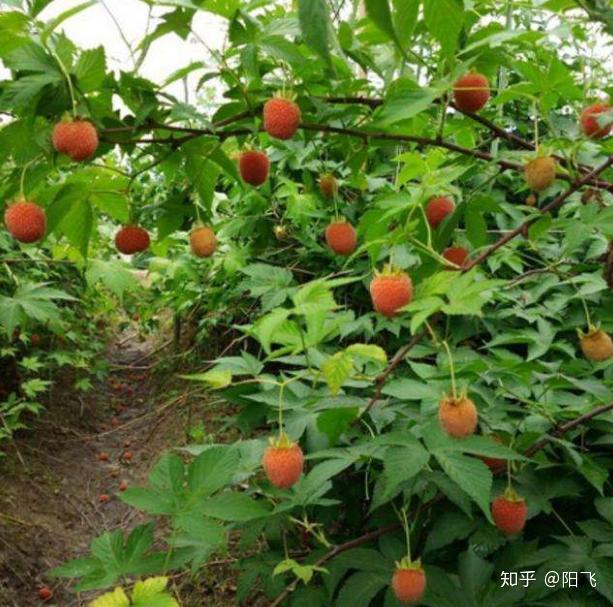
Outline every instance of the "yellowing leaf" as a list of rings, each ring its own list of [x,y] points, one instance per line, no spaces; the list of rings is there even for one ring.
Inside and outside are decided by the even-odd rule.
[[[130,602],[122,587],[117,587],[114,591],[101,596],[92,602],[91,602],[89,607],[130,607]]]

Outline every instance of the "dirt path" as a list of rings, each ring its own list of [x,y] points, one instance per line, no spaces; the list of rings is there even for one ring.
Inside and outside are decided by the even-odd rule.
[[[72,391],[56,386],[50,406],[30,431],[15,441],[18,452],[12,451],[0,463],[0,607],[27,607],[44,605],[38,597],[38,587],[47,584],[53,589],[55,599],[47,604],[69,607],[86,605],[91,596],[76,597],[68,588],[67,582],[45,579],[45,572],[67,560],[86,554],[90,540],[107,530],[131,528],[140,522],[140,515],[116,498],[122,485],[141,484],[162,450],[173,444],[183,431],[179,420],[171,430],[164,423],[164,432],[159,431],[165,412],[160,410],[162,402],[173,398],[146,369],[154,348],[151,342],[139,340],[134,326],[114,338],[106,353],[112,372],[107,380],[96,385],[90,393],[80,397]]]

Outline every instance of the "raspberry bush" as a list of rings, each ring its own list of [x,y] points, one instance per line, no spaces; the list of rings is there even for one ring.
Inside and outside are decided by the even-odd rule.
[[[100,283],[123,298],[128,264],[150,270],[147,318],[165,306],[196,323],[199,345],[221,344],[211,363],[194,360],[184,386],[204,386],[231,405],[242,439],[232,444],[197,442],[161,455],[145,487],[124,487],[119,498],[151,519],[141,526],[101,534],[88,555],[54,570],[53,575],[76,580],[76,589],[103,589],[157,575],[160,600],[174,601],[165,591],[168,575],[203,575],[208,563],[229,552],[236,568],[236,604],[277,606],[462,605],[480,606],[605,605],[613,602],[613,493],[610,474],[613,436],[611,248],[613,234],[610,82],[611,10],[599,1],[385,0],[297,0],[293,2],[211,1],[155,3],[154,27],[134,50],[135,65],[111,69],[103,48],[79,49],[62,33],[62,24],[89,3],[46,23],[40,14],[48,2],[13,2],[0,16],[0,58],[11,74],[0,85],[0,193],[9,234],[1,256],[69,261],[90,286]],[[185,66],[168,81],[190,77],[199,94],[197,103],[179,99],[138,72],[149,47],[166,34],[202,43],[207,60]],[[194,18],[219,17],[228,29],[226,43],[219,53],[190,32]],[[577,587],[546,587],[543,576],[550,570],[593,573],[595,586],[581,573]],[[11,331],[28,321],[28,307],[17,320],[5,297],[0,302],[0,323]],[[534,583],[502,588],[504,571],[535,571]],[[219,344],[220,333],[233,335],[231,343]]]

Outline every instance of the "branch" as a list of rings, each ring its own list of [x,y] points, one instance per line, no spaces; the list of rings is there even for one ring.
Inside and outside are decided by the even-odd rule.
[[[535,151],[536,149],[533,143],[499,126],[492,121],[478,114],[461,110],[455,103],[451,102],[449,104],[456,112],[460,113],[490,130],[497,137],[503,139],[515,144],[524,149],[531,151]],[[320,98],[329,103],[338,104],[355,104],[364,105],[374,109],[383,105],[384,99],[361,97],[326,97]],[[576,168],[566,158],[554,154],[553,156],[560,164],[568,169]],[[607,182],[596,181],[591,184],[599,188],[611,190],[611,185]],[[578,169],[582,172],[586,173],[590,171],[590,167],[583,165],[578,165]],[[564,173],[557,173],[558,177],[563,179],[567,178]],[[438,99],[434,103],[439,103],[442,101]]]
[[[529,458],[548,444],[550,435],[559,438],[569,431],[600,415],[613,410],[613,403],[596,408],[556,428],[534,444],[523,453]],[[394,523],[366,533],[354,539],[334,547],[315,562],[313,566],[320,567],[339,554],[353,548],[369,542],[383,535],[396,531],[401,528],[400,523]],[[300,580],[296,579],[286,587],[283,591],[268,607],[279,607],[282,603],[295,589]],[[429,509],[443,498],[443,494],[439,493],[423,505],[422,512]]]
[[[416,334],[407,344],[400,349],[392,359],[386,368],[375,380],[376,388],[375,392],[366,406],[359,419],[368,413],[380,399],[383,388],[389,376],[408,354],[410,350],[418,344],[427,334],[427,330],[425,330],[420,333]]]
[[[378,537],[397,530],[401,527],[400,523],[395,523],[366,533],[363,535],[339,545],[335,546],[328,552],[318,559],[314,564],[315,567],[320,567],[339,554],[353,548],[378,538]],[[299,581],[298,578],[291,582],[280,595],[271,603],[269,607],[278,607],[295,589]]]
[[[613,155],[608,160],[588,174],[573,182],[569,188],[540,210],[540,214],[545,214],[559,208],[570,196],[593,178],[597,176],[613,164]],[[467,271],[479,264],[497,250],[516,237],[524,232],[536,219],[530,218],[513,230],[506,234],[463,267],[463,271]]]
[[[593,409],[589,412],[578,417],[570,421],[565,424],[556,426],[550,433],[535,443],[523,453],[529,458],[544,448],[550,442],[550,437],[559,438],[571,430],[581,425],[595,417],[613,410],[613,403]]]

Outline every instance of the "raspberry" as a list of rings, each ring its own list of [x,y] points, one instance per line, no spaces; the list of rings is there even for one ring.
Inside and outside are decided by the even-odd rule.
[[[476,112],[483,108],[487,102],[490,96],[489,82],[485,76],[475,72],[464,75],[454,83],[454,100],[457,107],[464,112]]]
[[[51,589],[47,586],[42,586],[44,587],[39,588],[38,593],[37,593],[40,600],[44,602],[46,602],[50,601],[53,597],[53,593]]]
[[[46,214],[43,208],[32,202],[23,200],[9,205],[6,209],[4,215],[4,220],[7,228],[12,237],[23,243],[33,243],[43,238],[46,230]]]
[[[590,327],[587,334],[580,333],[580,343],[581,349],[585,357],[590,360],[596,362],[600,362],[608,360],[613,354],[613,342],[610,336],[602,330],[595,327]]]
[[[426,204],[426,215],[428,222],[432,228],[436,228],[449,214],[453,213],[455,206],[454,202],[450,199],[446,197],[434,197]]]
[[[239,161],[239,169],[242,179],[247,183],[256,187],[261,185],[267,180],[269,171],[270,163],[267,155],[263,152],[252,150],[241,153]]]
[[[416,604],[421,600],[425,592],[426,586],[426,575],[419,561],[413,563],[407,558],[398,563],[392,578],[392,589],[397,600],[404,604]]]
[[[120,229],[115,236],[115,244],[118,251],[124,254],[129,255],[144,251],[149,247],[150,239],[148,232],[144,229],[140,227],[131,225],[127,225]]]
[[[277,441],[271,441],[270,445],[265,451],[262,462],[265,473],[272,485],[282,489],[286,489],[294,485],[299,479],[303,471],[304,463],[304,458],[303,453],[299,445],[290,441],[288,437],[282,433]]]
[[[213,230],[210,227],[204,226],[193,229],[190,234],[190,244],[192,252],[198,257],[205,258],[212,256],[217,247],[217,239]]]
[[[501,495],[493,501],[491,508],[492,517],[497,528],[507,535],[514,535],[522,531],[526,523],[528,510],[525,500],[519,496],[511,489],[507,489],[502,497]]]
[[[553,184],[556,177],[556,163],[553,157],[549,156],[547,157],[539,157],[526,164],[524,168],[524,173],[526,181],[531,190],[535,192],[541,192]]]
[[[442,428],[446,433],[455,438],[459,438],[468,436],[474,433],[477,427],[478,417],[478,413],[474,402],[462,394],[460,397],[446,396],[440,401],[438,415],[440,424]]]
[[[68,155],[73,161],[78,162],[85,160],[94,155],[98,147],[99,141],[97,131],[91,122],[77,119],[59,122],[55,126],[52,135],[52,142],[55,149],[59,153]]]
[[[469,252],[466,248],[462,247],[449,247],[443,251],[443,257],[448,261],[456,265],[457,266],[462,267],[469,256]]]
[[[332,223],[325,229],[325,238],[328,245],[334,252],[340,255],[349,255],[355,251],[357,244],[357,236],[355,228],[349,223],[345,221],[337,221]]]
[[[289,99],[280,96],[276,96],[265,103],[263,110],[264,129],[272,137],[284,140],[292,138],[300,125],[301,115],[300,109],[296,103]]]
[[[603,115],[611,111],[611,106],[607,103],[595,103],[585,108],[580,115],[580,122],[583,132],[587,137],[595,139],[601,139],[608,135],[613,127],[613,120],[601,118]]]
[[[319,183],[319,188],[321,193],[323,197],[329,199],[333,199],[337,195],[338,191],[338,184],[336,179],[333,175],[328,173],[320,176]]]
[[[370,287],[370,292],[374,309],[386,317],[390,318],[396,315],[399,309],[407,305],[411,302],[413,291],[412,282],[408,274],[401,272],[395,272],[387,270],[382,273],[375,276],[372,281]]]

